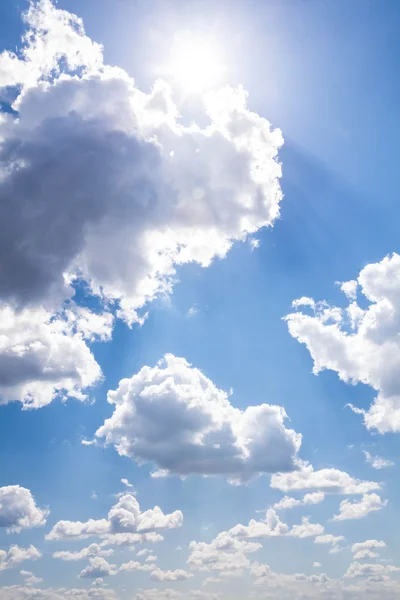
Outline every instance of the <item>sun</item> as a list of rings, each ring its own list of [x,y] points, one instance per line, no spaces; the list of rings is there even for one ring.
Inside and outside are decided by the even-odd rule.
[[[224,68],[221,51],[217,44],[210,40],[199,36],[190,32],[183,32],[176,35],[173,43],[168,67],[169,77],[173,82],[181,87],[185,93],[194,94],[203,92],[213,87],[221,82],[224,72]]]

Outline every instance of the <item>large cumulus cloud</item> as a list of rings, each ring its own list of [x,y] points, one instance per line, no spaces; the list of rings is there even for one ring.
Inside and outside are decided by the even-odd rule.
[[[354,384],[361,382],[369,385],[378,392],[374,401],[368,410],[352,407],[355,412],[362,414],[367,427],[376,429],[381,433],[400,430],[400,380],[398,375],[400,367],[400,255],[394,254],[377,263],[366,265],[359,274],[357,280],[346,282],[341,286],[349,301],[348,307],[343,308],[330,306],[325,302],[317,302],[309,298],[303,298],[294,302],[294,306],[302,309],[286,316],[290,334],[307,347],[314,361],[313,372],[316,374],[325,369],[335,370],[343,381]],[[361,299],[357,301],[359,290],[362,294]],[[311,310],[311,315],[306,309],[307,305]]]
[[[0,113],[0,249],[0,306],[36,311],[38,307],[48,312],[43,317],[43,324],[73,296],[76,280],[84,280],[88,290],[114,306],[118,316],[130,323],[141,322],[145,305],[161,292],[171,288],[177,265],[193,261],[205,267],[216,257],[224,257],[232,243],[263,227],[272,225],[279,214],[281,168],[276,156],[283,140],[279,130],[272,130],[268,121],[247,109],[245,90],[225,88],[203,97],[208,126],[183,125],[167,84],[157,81],[149,94],[142,93],[124,70],[104,64],[101,46],[86,36],[81,19],[55,7],[49,0],[32,0],[24,17],[27,30],[18,53],[0,53],[0,87],[14,90],[13,114]],[[70,371],[90,372],[90,376],[73,375],[66,387],[79,392],[98,379],[90,352],[77,351],[77,365],[71,365]],[[44,377],[42,364],[36,364],[32,373],[31,406],[46,405],[66,382],[58,375],[48,393],[38,397]],[[16,364],[14,385],[3,393],[3,400],[24,400],[23,369]],[[39,332],[31,344],[43,341]]]
[[[143,367],[133,378],[121,380],[118,389],[108,393],[108,401],[115,406],[114,413],[96,432],[97,439],[104,438],[106,443],[114,445],[120,455],[129,456],[140,464],[150,462],[157,466],[156,476],[171,474],[185,475],[192,474],[211,475],[220,474],[227,475],[231,481],[243,482],[260,473],[294,470],[297,466],[297,455],[301,442],[301,435],[285,427],[286,413],[282,407],[265,404],[247,407],[244,411],[233,407],[226,392],[219,389],[200,370],[193,367],[184,359],[169,354],[155,367]]]

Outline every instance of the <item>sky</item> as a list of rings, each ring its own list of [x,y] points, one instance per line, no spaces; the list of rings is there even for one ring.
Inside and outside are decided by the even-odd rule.
[[[400,260],[398,240],[399,51],[400,6],[396,0],[307,1],[83,0],[1,0],[0,15],[0,600],[269,600],[392,600],[400,594],[400,542],[395,528],[400,510],[398,437],[400,432]]]

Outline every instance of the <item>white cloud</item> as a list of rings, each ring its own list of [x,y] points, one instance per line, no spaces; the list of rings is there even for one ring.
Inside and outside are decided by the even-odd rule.
[[[35,585],[40,583],[44,580],[40,577],[36,577],[31,571],[21,570],[20,573],[25,579],[26,586],[27,585]]]
[[[269,122],[247,108],[245,90],[227,88],[208,94],[203,100],[209,123],[206,127],[182,125],[167,84],[158,81],[149,95],[140,92],[124,70],[104,65],[101,47],[86,36],[81,21],[66,11],[58,10],[47,0],[39,0],[30,6],[25,18],[28,31],[19,55],[8,52],[0,54],[0,86],[22,86],[14,105],[19,118],[6,114],[1,122],[2,152],[0,157],[3,175],[0,190],[5,226],[0,237],[7,261],[3,263],[3,300],[21,305],[44,302],[53,305],[71,296],[70,283],[76,275],[86,281],[92,291],[118,303],[120,315],[129,322],[141,320],[138,311],[161,291],[170,289],[175,265],[194,261],[206,267],[216,257],[224,257],[234,240],[242,240],[265,225],[272,225],[279,215],[281,167],[276,155],[283,142],[281,132],[271,129]]]
[[[379,549],[387,547],[386,546],[385,542],[371,539],[373,540],[367,540],[364,542],[354,543],[351,548],[351,550],[354,554],[353,559],[357,561],[368,558],[376,558],[379,554],[373,550]]]
[[[374,493],[372,494],[364,494],[359,502],[356,501],[352,502],[346,499],[340,503],[339,513],[332,518],[336,521],[363,518],[371,512],[380,510],[388,504],[387,500],[382,501],[379,495]]]
[[[313,563],[313,567],[316,568],[320,568],[322,567],[321,563],[320,563],[316,561],[314,562]]]
[[[49,513],[49,509],[40,509],[37,505],[29,489],[16,485],[8,486],[0,487],[0,528],[5,526],[7,533],[19,532],[23,529],[43,526]]]
[[[151,550],[149,549],[142,549],[138,551],[137,554],[138,557],[145,556],[148,554],[151,554]]]
[[[102,321],[103,317],[92,313],[86,309],[71,309],[55,318],[43,308],[27,308],[21,311],[17,311],[9,305],[0,304],[0,405],[15,400],[20,401],[26,409],[37,408],[47,405],[57,396],[63,398],[72,397],[81,400],[87,398],[81,390],[97,383],[101,377],[101,370],[85,342],[84,335],[90,338],[95,334],[90,322],[92,318]],[[72,318],[72,314],[77,315],[76,310],[82,311],[76,322]],[[101,329],[96,321],[94,327],[99,334]]]
[[[400,364],[400,255],[394,254],[385,258],[380,262],[368,265],[359,272],[357,282],[363,295],[369,303],[364,310],[354,301],[344,310],[329,306],[325,303],[314,303],[315,309],[312,315],[301,312],[292,313],[286,317],[291,335],[308,348],[314,362],[313,372],[316,374],[325,369],[336,371],[341,379],[347,383],[356,384],[360,382],[369,385],[377,391],[377,396],[368,410],[352,407],[355,412],[363,415],[365,424],[369,429],[374,428],[382,433],[400,430],[400,387],[398,375]],[[331,314],[336,313],[336,319],[332,321]]]
[[[364,451],[364,454],[366,458],[366,462],[372,466],[373,468],[378,470],[389,467],[394,466],[394,462],[390,460],[377,456],[372,456],[368,451]]]
[[[116,565],[110,564],[103,558],[99,556],[97,556],[89,559],[89,565],[82,570],[79,575],[80,578],[87,578],[91,579],[102,578],[116,573]]]
[[[85,538],[91,535],[103,536],[123,534],[144,534],[153,532],[158,529],[169,529],[181,526],[183,519],[182,511],[175,511],[170,514],[164,514],[160,508],[156,506],[152,509],[142,512],[139,504],[135,496],[131,493],[127,493],[119,498],[118,502],[110,509],[107,519],[101,519],[97,520],[91,519],[86,522],[75,521],[60,521],[55,524],[49,534],[45,535],[47,540],[55,540],[73,538]],[[116,543],[112,538],[109,542]],[[134,538],[133,542],[138,540]]]
[[[155,581],[182,581],[190,579],[193,575],[193,574],[181,569],[171,570],[164,571],[158,568],[151,572],[150,578]]]
[[[98,587],[93,587],[84,589],[80,588],[67,589],[65,588],[33,588],[29,585],[19,586],[14,585],[10,586],[3,586],[0,591],[0,600],[31,600],[34,598],[38,600],[64,600],[67,598],[70,600],[118,600],[114,590]]]
[[[296,499],[292,497],[285,495],[282,499],[273,505],[273,509],[276,510],[286,510],[291,509],[302,504],[301,500]]]
[[[270,508],[266,512],[265,520],[257,521],[252,519],[247,526],[240,524],[236,525],[228,531],[229,535],[243,539],[258,539],[285,536],[289,536],[301,538],[319,535],[325,531],[323,525],[310,523],[308,517],[303,517],[301,524],[294,524],[291,529],[287,524],[282,522],[274,509]]]
[[[344,577],[349,578],[357,578],[362,577],[377,578],[377,582],[381,578],[386,576],[391,573],[399,572],[400,568],[392,565],[387,565],[376,563],[372,564],[355,562],[351,563],[348,569],[344,575]]]
[[[340,287],[340,288],[349,300],[354,300],[354,302],[357,298],[357,294],[358,282],[355,280],[352,280],[348,281],[339,283]]]
[[[156,569],[156,565],[152,564],[143,564],[136,561],[131,560],[130,562],[124,563],[119,567],[118,571],[121,572],[126,571],[130,572],[137,571],[152,571]]]
[[[237,539],[229,532],[221,532],[211,543],[199,542],[194,541],[190,542],[189,547],[190,554],[187,562],[191,568],[202,570],[225,571],[231,571],[250,567],[250,561],[245,554],[257,552],[261,547],[261,544]]]
[[[284,492],[299,490],[316,489],[342,494],[363,494],[380,488],[380,484],[369,481],[364,481],[353,478],[347,473],[333,468],[328,468],[315,471],[311,465],[306,465],[300,470],[287,473],[280,473],[274,474],[271,478],[271,487],[279,489]]]
[[[99,544],[93,543],[87,547],[83,548],[79,551],[71,552],[73,551],[60,551],[53,553],[53,557],[68,562],[81,560],[89,557],[98,556],[107,557],[113,554],[113,549],[103,549]]]
[[[152,563],[157,561],[157,556],[155,555],[149,555],[145,560],[145,562],[152,562]]]
[[[128,479],[124,478],[122,478],[121,481],[125,486],[129,488],[133,488],[133,486],[129,481]]]
[[[317,535],[314,540],[314,543],[319,544],[324,544],[331,545],[329,552],[331,554],[337,553],[343,550],[343,546],[340,546],[340,542],[344,541],[345,539],[344,535],[335,536],[331,534],[323,534],[321,535]]]
[[[175,600],[179,599],[183,596],[180,592],[170,589],[162,589],[164,590],[156,589],[140,589],[134,597],[134,600]]]
[[[325,492],[312,492],[304,495],[303,499],[297,499],[290,497],[286,495],[278,502],[273,505],[273,509],[278,510],[284,510],[291,509],[297,506],[306,505],[312,505],[321,503],[325,497]]]
[[[0,549],[0,571],[16,567],[23,562],[27,560],[37,560],[42,557],[41,553],[35,546],[31,545],[27,548],[22,548],[17,545],[11,545],[7,551]]]
[[[140,463],[151,461],[161,470],[157,475],[172,473],[181,475],[196,474],[223,474],[236,482],[246,481],[259,473],[295,469],[297,452],[301,443],[301,435],[284,427],[285,411],[281,407],[264,404],[257,406],[250,406],[244,411],[233,407],[226,392],[218,389],[199,369],[194,368],[184,359],[169,354],[155,367],[144,367],[130,379],[121,379],[118,390],[108,392],[108,402],[115,406],[114,413],[96,432],[96,436],[115,446],[120,455],[131,457]]]

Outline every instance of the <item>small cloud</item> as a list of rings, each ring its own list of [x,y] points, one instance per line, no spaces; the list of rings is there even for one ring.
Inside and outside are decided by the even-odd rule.
[[[199,312],[199,308],[197,304],[193,304],[189,310],[187,311],[186,316],[189,318],[196,316]]]
[[[314,568],[320,568],[322,567],[321,563],[317,562],[314,562],[313,565]]]
[[[373,468],[378,470],[389,467],[394,466],[394,462],[390,461],[392,460],[381,458],[383,457],[375,456],[371,455],[368,451],[363,451],[364,454],[366,459],[366,463],[370,464]]]
[[[258,248],[259,248],[260,244],[260,240],[255,238],[249,238],[249,242],[252,251]]]
[[[131,488],[133,488],[133,486],[129,481],[129,480],[125,478],[121,478],[121,483],[123,483],[126,487]]]
[[[97,500],[98,498],[98,496],[96,492],[94,491],[93,491],[90,497],[93,500]]]

